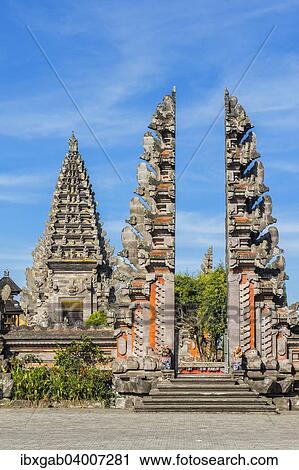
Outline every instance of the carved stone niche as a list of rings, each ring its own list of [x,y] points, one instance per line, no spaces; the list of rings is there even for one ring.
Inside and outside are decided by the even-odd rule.
[[[123,356],[125,356],[127,353],[127,339],[123,336],[121,336],[118,340],[118,353]]]

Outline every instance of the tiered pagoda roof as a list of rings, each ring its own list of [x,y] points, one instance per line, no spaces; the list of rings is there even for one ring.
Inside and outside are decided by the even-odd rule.
[[[103,239],[106,234],[103,230],[99,220],[94,195],[84,163],[78,151],[78,142],[73,132],[69,142],[69,149],[62,166],[58,179],[53,199],[52,206],[50,213],[50,218],[47,224],[45,235],[45,243],[47,251],[47,256],[50,262],[54,261],[65,262],[74,261],[78,262],[87,261],[92,261],[108,266],[110,250],[108,243]]]

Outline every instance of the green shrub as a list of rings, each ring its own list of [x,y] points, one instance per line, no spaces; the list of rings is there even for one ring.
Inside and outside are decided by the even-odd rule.
[[[99,347],[92,342],[87,336],[81,336],[80,340],[72,341],[67,347],[59,348],[56,352],[55,359],[55,363],[58,367],[72,371],[76,370],[79,371],[83,368],[87,366],[91,366],[97,364],[102,364],[107,363],[107,359],[105,359]]]
[[[26,362],[18,359],[12,361],[12,377],[14,381],[13,394],[13,399],[24,399],[36,403],[42,400],[51,402],[56,401],[69,400],[78,401],[85,400],[100,401],[108,406],[113,396],[112,387],[112,374],[110,370],[104,370],[100,368],[107,362],[99,350],[99,347],[92,343],[89,338],[83,337],[78,341],[73,341],[70,345],[65,348],[57,350],[55,358],[55,365],[51,368],[46,366],[26,367]]]
[[[108,326],[107,317],[104,311],[103,310],[100,310],[93,312],[85,322],[86,326]]]

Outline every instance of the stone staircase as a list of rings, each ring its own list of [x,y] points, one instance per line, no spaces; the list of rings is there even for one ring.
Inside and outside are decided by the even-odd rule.
[[[135,405],[135,412],[147,412],[151,411],[156,412],[163,411],[176,412],[180,411],[205,412],[277,412],[276,408],[271,401],[252,390],[245,384],[237,384],[231,375],[227,374],[216,375],[212,375],[197,377],[183,376],[173,379],[165,380],[158,382],[157,387],[151,390],[149,396],[144,397],[140,402]]]

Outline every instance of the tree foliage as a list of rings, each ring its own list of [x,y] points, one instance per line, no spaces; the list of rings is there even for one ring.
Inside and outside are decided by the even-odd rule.
[[[175,281],[175,291],[178,316],[178,322],[187,327],[191,336],[195,336],[201,356],[206,360],[211,360],[215,358],[218,345],[225,331],[226,325],[226,307],[227,287],[226,274],[222,265],[218,265],[216,269],[207,274],[201,272],[197,275],[193,276],[186,274],[177,274]],[[209,347],[203,347],[208,343]]]

